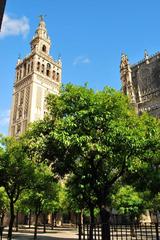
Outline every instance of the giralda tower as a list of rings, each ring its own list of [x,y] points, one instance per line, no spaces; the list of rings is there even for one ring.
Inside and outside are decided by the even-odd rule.
[[[39,119],[43,119],[46,109],[45,99],[48,93],[58,94],[61,82],[61,78],[62,66],[61,60],[55,61],[50,55],[51,41],[47,33],[46,25],[42,16],[41,15],[39,25],[31,42],[31,50],[30,54],[23,59],[18,59],[16,67],[16,75],[14,85],[13,93],[13,97],[10,120],[10,127],[9,132],[11,136],[16,136],[24,132],[26,128],[29,123]]]

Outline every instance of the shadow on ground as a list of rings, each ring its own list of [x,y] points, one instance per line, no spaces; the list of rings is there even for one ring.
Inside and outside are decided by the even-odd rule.
[[[78,239],[78,229],[71,227],[56,227],[52,230],[51,228],[46,228],[46,233],[43,232],[43,228],[41,227],[38,228],[37,236],[37,240],[58,240],[73,240]],[[13,240],[33,240],[34,234],[34,227],[29,228],[25,226],[20,226],[19,231],[17,232],[13,232]],[[5,228],[3,234],[3,238],[1,239],[6,240],[7,238],[7,228]]]
[[[40,235],[42,236],[37,236],[37,240],[52,240],[50,239],[55,240],[75,240],[75,237],[74,239],[72,238],[63,238],[59,237],[55,236],[57,237],[51,236],[44,236]],[[14,235],[13,233],[13,237],[12,240],[33,240],[33,236],[26,236],[25,234],[23,235],[24,234],[18,235]],[[7,236],[3,236],[3,238],[4,240],[7,239]]]

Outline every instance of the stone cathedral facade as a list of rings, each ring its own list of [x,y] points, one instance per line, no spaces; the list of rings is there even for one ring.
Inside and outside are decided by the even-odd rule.
[[[11,111],[10,122],[9,134],[12,136],[16,136],[24,132],[26,128],[29,123],[39,119],[43,119],[46,109],[45,99],[48,93],[58,94],[61,83],[62,64],[61,60],[55,61],[50,55],[51,41],[48,35],[45,23],[43,18],[41,15],[39,25],[31,42],[31,50],[30,54],[23,59],[18,59],[16,67],[16,75],[14,85],[13,94],[13,98]]]
[[[123,93],[130,96],[132,102],[136,108],[139,114],[143,112],[144,111],[146,111],[155,116],[160,118],[160,52],[156,53],[155,55],[149,56],[147,52],[145,50],[144,58],[139,62],[137,64],[131,65],[129,63],[127,55],[123,54],[122,55],[121,59],[120,70],[122,85],[122,89]]]

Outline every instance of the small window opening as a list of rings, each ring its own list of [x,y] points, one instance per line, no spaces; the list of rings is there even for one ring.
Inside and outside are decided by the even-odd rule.
[[[30,64],[28,64],[28,74],[30,71]]]
[[[44,64],[42,64],[41,72],[44,73]]]
[[[50,75],[50,70],[47,69],[46,74],[49,78]]]
[[[23,76],[26,76],[26,62],[24,65],[24,69]]]
[[[45,52],[46,52],[46,46],[44,44],[42,47],[42,51]]]
[[[40,62],[37,62],[37,71],[40,71]]]
[[[19,72],[17,72],[17,82],[19,79]]]
[[[52,76],[53,80],[55,80],[56,73],[54,69],[53,71],[53,75]]]
[[[59,82],[60,76],[59,72],[58,74],[57,72],[57,80],[56,78],[57,82]]]
[[[49,78],[50,77],[50,73],[51,65],[48,63],[47,62],[47,67],[46,74]]]
[[[33,62],[31,62],[31,71],[33,71]]]

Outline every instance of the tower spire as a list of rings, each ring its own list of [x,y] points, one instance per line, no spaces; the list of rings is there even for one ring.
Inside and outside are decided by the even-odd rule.
[[[34,36],[31,42],[31,47],[32,51],[38,51],[36,50],[41,51],[41,49],[44,53],[49,54],[51,45],[51,42],[49,37],[48,34],[46,27],[46,24],[44,20],[45,15],[40,15],[39,17],[40,19],[39,24],[37,28]]]
[[[40,22],[45,20],[43,19],[47,16],[45,15],[41,15],[43,14],[39,15]]]

